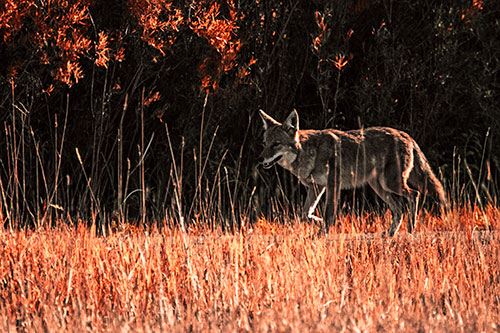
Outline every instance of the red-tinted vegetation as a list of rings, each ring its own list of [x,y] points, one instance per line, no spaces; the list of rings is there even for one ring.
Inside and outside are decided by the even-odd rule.
[[[234,330],[313,331],[498,331],[500,295],[498,183],[500,149],[497,144],[500,127],[499,68],[500,2],[476,0],[441,3],[432,0],[273,1],[54,0],[5,0],[0,2],[0,117],[0,331]],[[374,125],[392,126],[407,131],[415,138],[444,184],[453,210],[441,218],[427,213],[425,205],[415,236],[401,230],[393,240],[380,237],[390,221],[390,212],[366,190],[346,191],[341,198],[341,225],[327,236],[319,236],[316,224],[297,220],[305,193],[294,177],[280,170],[263,171],[255,166],[261,147],[262,125],[256,114],[260,107],[280,120],[295,107],[301,115],[301,128],[356,128]]]
[[[304,331],[358,331],[498,331],[500,283],[500,245],[497,232],[480,231],[486,218],[497,231],[500,212],[491,207],[483,213],[468,209],[448,215],[444,220],[429,219],[433,225],[420,227],[415,236],[402,232],[393,239],[382,239],[379,231],[373,234],[359,233],[365,228],[353,225],[357,217],[351,216],[341,219],[348,233],[339,232],[325,237],[316,237],[317,228],[309,224],[290,220],[286,225],[262,219],[234,234],[198,227],[183,233],[177,228],[117,231],[102,237],[95,237],[95,228],[62,226],[49,230],[43,229],[33,232],[0,230],[0,326],[1,330],[56,331],[183,330]],[[370,220],[380,229],[390,220],[366,215],[362,223]],[[442,227],[450,222],[454,228]]]

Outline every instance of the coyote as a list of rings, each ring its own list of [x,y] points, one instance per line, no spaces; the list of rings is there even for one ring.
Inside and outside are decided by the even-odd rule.
[[[318,222],[323,219],[313,214],[321,197],[326,190],[327,206],[325,216],[324,231],[328,232],[329,226],[335,223],[339,198],[341,189],[352,189],[368,183],[380,198],[387,203],[392,214],[392,222],[387,232],[392,237],[400,227],[404,205],[409,209],[408,231],[412,232],[415,225],[415,213],[422,194],[432,196],[441,207],[441,213],[447,205],[443,186],[432,171],[426,158],[416,142],[405,132],[387,127],[371,127],[358,130],[342,131],[333,129],[315,130],[300,130],[298,113],[294,109],[282,124],[263,111],[259,110],[264,126],[264,148],[259,157],[259,162],[266,170],[277,163],[294,174],[307,189],[307,195],[302,215]],[[323,189],[316,195],[315,186]]]

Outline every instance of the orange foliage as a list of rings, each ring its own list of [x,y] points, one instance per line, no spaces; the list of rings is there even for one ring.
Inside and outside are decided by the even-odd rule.
[[[143,101],[143,105],[145,106],[149,106],[150,104],[159,100],[160,98],[160,94],[158,91],[154,91],[154,89],[152,89],[148,94],[147,98]]]
[[[482,10],[483,8],[483,0],[473,0],[473,7],[477,9],[478,10]]]
[[[241,46],[241,42],[235,38],[238,27],[236,22],[237,20],[237,12],[232,0],[228,0],[226,4],[228,8],[230,19],[220,17],[220,5],[217,3],[212,3],[208,6],[203,0],[196,4],[196,11],[194,16],[190,22],[190,26],[197,35],[207,40],[212,49],[216,51],[218,55],[209,55],[200,66],[198,70],[202,79],[202,83],[201,87],[203,90],[212,89],[216,90],[218,86],[221,74],[226,73],[236,66],[236,60]],[[208,63],[215,63],[215,66],[207,66]]]
[[[236,38],[238,14],[233,1],[229,0],[225,1],[230,17],[222,17],[220,13],[221,7],[220,3],[203,0],[192,2],[192,12],[188,19],[183,17],[181,11],[173,6],[173,1],[151,0],[131,0],[129,7],[132,14],[142,29],[142,39],[152,47],[156,49],[165,57],[165,51],[173,45],[180,27],[185,24],[200,37],[206,40],[213,51],[202,62],[198,67],[198,71],[201,78],[201,90],[217,90],[221,75],[228,72],[237,66],[236,62],[241,45],[240,41]],[[242,76],[246,76],[245,68],[239,72]],[[241,13],[240,18],[245,16]]]
[[[24,18],[27,15],[30,5],[29,1],[17,0],[5,0],[0,6],[0,31],[3,37],[3,40],[6,44],[11,45],[13,41],[13,36],[21,29]]]
[[[95,4],[95,0],[55,0],[43,2],[37,2],[33,0],[5,0],[0,5],[0,33],[5,44],[12,49],[26,49],[34,54],[40,64],[50,69],[50,74],[55,81],[71,86],[85,76],[81,62],[84,58],[93,60],[96,66],[108,68],[110,61],[122,61],[126,58],[122,31],[93,31],[94,26],[90,14],[91,7]],[[128,0],[129,13],[135,21],[141,39],[164,56],[171,50],[180,29],[184,25],[206,41],[215,53],[210,53],[198,68],[202,82],[202,89],[217,89],[221,75],[225,74],[237,66],[237,59],[242,43],[237,39],[238,19],[244,17],[243,13],[239,14],[232,0],[223,1],[229,14],[226,18],[221,15],[221,4],[203,0],[192,2],[189,19],[183,16],[181,9],[175,7],[173,1],[155,0]],[[7,77],[12,83],[27,64],[16,62],[7,65]],[[247,76],[250,64],[236,73],[241,77]],[[159,61],[156,56],[152,61]]]
[[[317,36],[313,38],[313,47],[316,52],[319,52],[319,50],[321,46],[325,41],[326,34],[327,32],[327,26],[324,20],[324,15],[317,11],[316,10],[315,15],[316,23],[319,29],[319,32]]]
[[[97,58],[95,62],[97,66],[101,66],[107,68],[109,59],[109,46],[108,37],[104,31],[99,32],[99,40],[95,48],[96,58]]]
[[[247,66],[240,66],[240,67],[237,74],[238,82],[245,83],[247,83],[251,85],[252,83],[245,79],[250,73],[250,67],[256,63],[257,61],[257,59],[252,56]]]
[[[39,3],[32,0],[6,0],[0,9],[0,32],[3,36],[4,41],[9,48],[34,48],[34,54],[42,65],[52,66],[51,75],[55,80],[71,86],[84,76],[80,62],[81,58],[87,54],[93,42],[88,35],[91,22],[89,14],[89,7],[93,2],[92,0],[76,1],[78,0],[67,1],[57,0]],[[15,64],[10,72],[10,79],[14,79],[17,75],[16,68],[24,64]],[[104,64],[103,53],[100,57],[101,64]],[[30,29],[25,28],[29,21]]]
[[[129,7],[130,11],[137,21],[142,30],[142,34],[141,38],[149,45],[156,49],[164,56],[166,55],[165,50],[171,47],[175,41],[175,32],[179,31],[180,26],[185,22],[180,10],[173,7],[172,1],[154,0],[129,0]]]
[[[90,47],[91,41],[87,36],[87,31],[90,24],[90,19],[88,13],[88,7],[91,1],[53,1],[53,3],[47,3],[43,6],[38,8],[32,8],[37,28],[32,38],[38,48],[38,53],[43,63],[55,63],[56,67],[53,71],[52,75],[58,81],[70,86],[77,82],[84,76],[79,61],[80,57],[86,53]],[[57,54],[55,58],[51,55],[55,48]]]
[[[329,59],[329,61],[333,63],[336,68],[340,71],[348,64],[348,60],[346,59],[344,55],[337,55],[336,58],[336,60]]]
[[[461,11],[461,17],[465,22],[469,24],[479,11],[483,10],[483,0],[472,0],[472,5],[469,7]]]
[[[83,78],[83,73],[78,63],[68,60],[65,65],[59,65],[55,72],[55,79],[68,85],[68,86],[72,86],[73,83],[78,83],[78,79]]]
[[[354,32],[354,31],[353,29],[349,29],[346,35],[346,41],[348,41],[352,36]]]

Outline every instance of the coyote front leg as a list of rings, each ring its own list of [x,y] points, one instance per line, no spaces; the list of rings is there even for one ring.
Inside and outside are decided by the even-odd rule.
[[[323,188],[320,193],[316,195],[316,191],[314,185],[312,184],[307,186],[307,195],[302,214],[304,219],[305,218],[309,218],[314,220],[315,221],[322,221],[322,218],[319,217],[313,214],[321,198],[324,193],[326,188],[323,187]]]
[[[329,233],[328,232],[331,225],[336,226],[337,217],[338,203],[340,195],[340,186],[335,186],[332,188],[328,188],[327,195],[327,203],[325,215],[325,232]]]
[[[336,225],[336,220],[337,214],[338,204],[340,197],[341,186],[340,171],[340,158],[341,160],[339,142],[335,142],[334,146],[335,148],[334,154],[330,158],[328,164],[327,196],[327,203],[325,217],[325,231],[327,234],[331,225]]]

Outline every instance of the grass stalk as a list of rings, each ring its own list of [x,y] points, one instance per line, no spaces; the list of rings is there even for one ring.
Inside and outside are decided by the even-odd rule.
[[[144,86],[142,90],[141,101],[140,113],[141,125],[140,148],[139,154],[140,160],[140,172],[141,202],[140,208],[141,218],[141,225],[145,227],[146,225],[146,196],[145,173],[145,163],[144,156],[145,158],[144,139],[144,97],[145,89]]]
[[[123,191],[123,136],[123,127],[124,119],[128,105],[128,94],[126,94],[121,116],[118,130],[117,139],[118,146],[117,157],[117,201],[119,216],[119,223],[122,224],[125,218],[124,213],[124,206],[123,193],[127,193]]]
[[[98,215],[101,213],[99,201],[95,194],[94,193],[92,186],[92,178],[89,178],[85,170],[85,166],[84,165],[78,148],[75,148],[75,151],[82,170],[82,172],[86,181],[86,188],[89,192],[91,197],[91,208],[92,222],[95,224]]]

